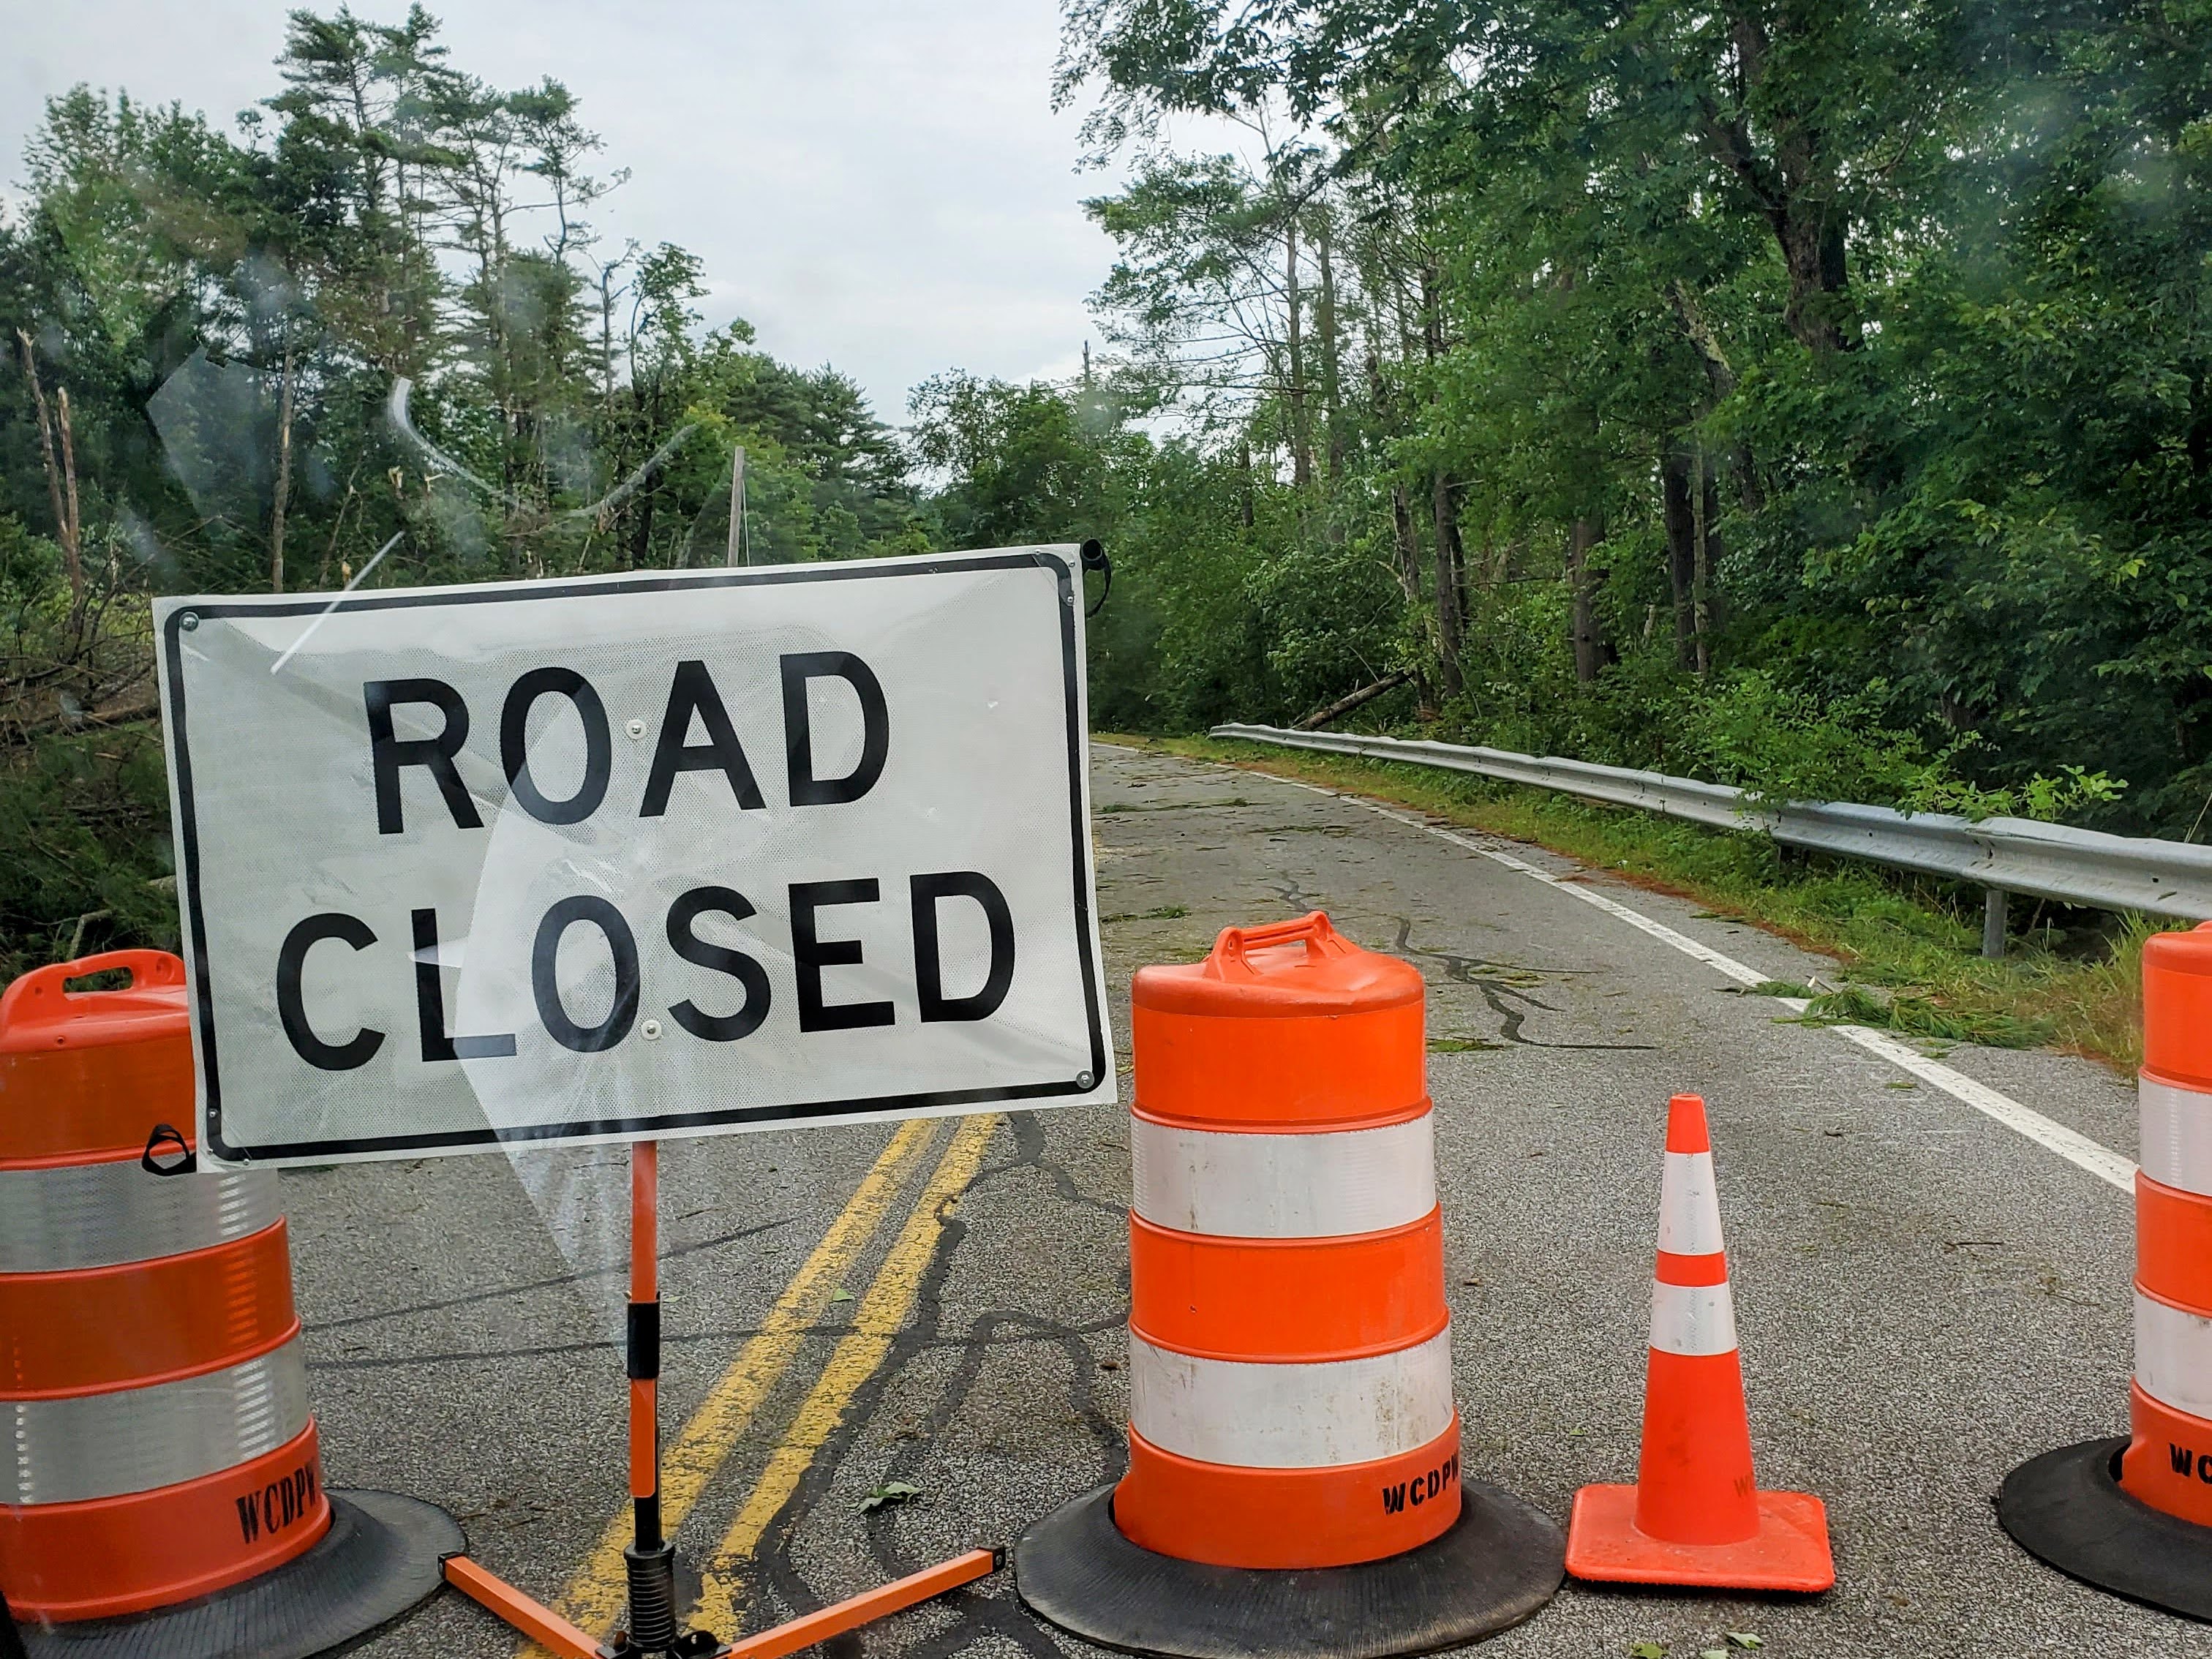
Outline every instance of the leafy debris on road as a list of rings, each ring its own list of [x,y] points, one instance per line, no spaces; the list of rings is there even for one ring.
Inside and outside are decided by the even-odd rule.
[[[920,1488],[903,1482],[890,1481],[874,1489],[863,1499],[859,1507],[860,1512],[866,1513],[888,1505],[904,1504],[922,1494]]]
[[[1668,1650],[1664,1644],[1656,1641],[1646,1640],[1635,1644],[1628,1650],[1630,1659],[1666,1659]]]
[[[1740,994],[1794,999],[1809,1000],[1820,994],[1814,987],[1798,982],[1778,980],[1765,980],[1742,988]]]
[[[1762,1638],[1755,1633],[1735,1632],[1725,1632],[1729,1644],[1741,1650],[1756,1650],[1763,1648],[1765,1644]]]

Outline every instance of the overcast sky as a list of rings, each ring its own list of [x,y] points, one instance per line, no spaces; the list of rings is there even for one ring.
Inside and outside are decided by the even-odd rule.
[[[711,324],[750,318],[765,349],[805,368],[830,362],[862,384],[885,419],[904,421],[906,391],[926,375],[953,366],[1014,380],[1073,373],[1090,331],[1085,298],[1105,276],[1112,245],[1082,216],[1079,198],[1102,190],[1097,174],[1076,174],[1078,112],[1051,113],[1048,82],[1059,24],[1052,0],[433,0],[454,66],[507,88],[555,76],[580,96],[584,122],[606,140],[601,170],[630,167],[634,178],[599,211],[611,243],[678,241],[704,258],[713,292],[702,306]],[[47,97],[79,82],[200,110],[221,124],[276,89],[285,0],[0,0],[0,179],[20,183],[23,144]],[[406,0],[355,0],[360,15],[396,21]]]

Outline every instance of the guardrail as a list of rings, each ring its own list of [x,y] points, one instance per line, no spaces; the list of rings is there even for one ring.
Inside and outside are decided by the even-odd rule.
[[[1733,787],[1556,757],[1434,742],[1230,724],[1213,727],[1212,736],[1476,774],[1722,828],[1763,832],[1781,844],[1887,865],[1983,886],[1986,892],[1984,954],[2002,953],[2006,894],[2015,893],[2110,910],[2136,910],[2196,921],[2212,919],[2212,847],[2124,836],[2011,817],[1972,820],[1850,803],[1768,803]]]

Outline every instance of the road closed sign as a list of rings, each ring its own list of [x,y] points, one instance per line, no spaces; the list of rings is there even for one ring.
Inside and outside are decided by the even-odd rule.
[[[1089,842],[1081,590],[1074,548],[1025,548],[928,558],[356,593],[338,599],[172,599],[157,607],[161,690],[200,1094],[200,1146],[225,1162],[313,1162],[464,1151],[517,1141],[561,1144],[1115,1099]]]

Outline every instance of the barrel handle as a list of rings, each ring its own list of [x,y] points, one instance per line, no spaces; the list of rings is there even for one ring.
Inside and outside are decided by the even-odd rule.
[[[142,1156],[142,1169],[156,1176],[168,1176],[194,1173],[198,1168],[197,1154],[182,1133],[168,1123],[158,1123],[151,1132]],[[173,1152],[182,1155],[169,1163],[159,1161],[161,1156]]]
[[[1230,927],[1221,930],[1209,958],[1209,966],[1217,976],[1225,976],[1231,969],[1246,978],[1257,976],[1247,957],[1251,951],[1299,942],[1306,944],[1308,959],[1346,955],[1351,948],[1333,927],[1325,912],[1316,910],[1297,919],[1251,927]]]
[[[0,1029],[14,1024],[43,1023],[64,1018],[71,1003],[106,993],[66,993],[66,981],[111,970],[128,971],[131,990],[184,984],[184,963],[173,954],[149,949],[127,949],[98,953],[77,960],[33,969],[0,992]]]

